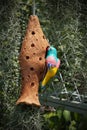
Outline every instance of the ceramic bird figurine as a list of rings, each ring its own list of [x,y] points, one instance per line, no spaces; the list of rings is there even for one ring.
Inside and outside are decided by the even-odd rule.
[[[46,54],[46,60],[47,72],[42,82],[42,87],[41,88],[43,92],[45,89],[45,87],[48,81],[54,76],[56,75],[54,74],[56,74],[58,70],[60,65],[60,61],[58,57],[57,56],[57,51],[54,47],[50,46],[51,47],[47,47]]]

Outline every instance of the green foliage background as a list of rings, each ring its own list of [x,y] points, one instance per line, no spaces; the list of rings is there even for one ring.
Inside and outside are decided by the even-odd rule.
[[[23,105],[15,107],[15,103],[18,98],[20,91],[20,76],[18,58],[22,40],[23,40],[29,17],[32,13],[32,0],[4,0],[0,2],[0,130],[57,130],[77,130],[75,129],[82,130],[86,130],[87,128],[86,124],[87,118],[81,115],[75,113],[71,113],[66,117],[70,117],[68,121],[64,115],[64,110],[60,109],[56,110],[56,112],[46,113],[44,110],[44,112],[40,109],[35,108]],[[87,59],[86,61],[87,55],[87,2],[84,0],[36,0],[36,13],[39,17],[42,28],[46,36],[49,40],[50,44],[54,45],[58,50],[59,58],[61,59],[61,63],[60,72],[62,73],[65,83],[67,87],[73,87],[73,81],[75,81],[77,85],[80,92],[84,94],[87,93]],[[65,58],[64,54],[66,54],[68,62],[68,64]],[[61,82],[58,83],[61,84]]]

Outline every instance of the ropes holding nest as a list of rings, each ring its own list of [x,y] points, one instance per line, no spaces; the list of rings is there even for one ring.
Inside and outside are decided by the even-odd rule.
[[[33,0],[33,15],[35,15],[35,0]]]

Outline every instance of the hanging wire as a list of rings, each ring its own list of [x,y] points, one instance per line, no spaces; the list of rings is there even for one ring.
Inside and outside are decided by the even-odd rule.
[[[35,15],[35,0],[33,0],[33,15]]]

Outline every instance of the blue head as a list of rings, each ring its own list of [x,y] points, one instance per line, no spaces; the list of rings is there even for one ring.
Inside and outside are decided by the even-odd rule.
[[[57,50],[52,46],[51,46],[47,48],[47,52],[46,57],[50,56],[51,55],[57,57]]]

